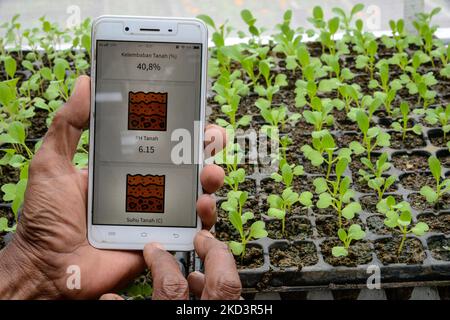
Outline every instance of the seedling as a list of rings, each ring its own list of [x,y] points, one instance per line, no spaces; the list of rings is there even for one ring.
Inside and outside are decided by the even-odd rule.
[[[285,74],[280,73],[275,76],[271,74],[271,66],[268,60],[263,60],[259,62],[259,70],[265,82],[265,86],[257,84],[254,87],[255,92],[259,94],[262,97],[266,97],[269,102],[272,103],[273,95],[277,93],[280,89],[280,88],[284,87],[288,85],[287,78]]]
[[[302,116],[298,113],[293,113],[289,115],[288,114],[287,108],[284,104],[279,107],[271,107],[270,101],[265,99],[260,98],[255,102],[256,107],[260,110],[261,115],[267,123],[269,127],[275,127],[283,131],[287,123],[295,124]],[[266,125],[261,129],[265,132],[268,130]]]
[[[361,158],[361,162],[370,170],[366,171],[362,169],[359,170],[359,173],[365,181],[367,181],[369,187],[377,192],[378,197],[378,201],[381,201],[385,193],[396,181],[397,177],[393,175],[389,175],[387,178],[382,175],[391,168],[391,164],[387,161],[388,155],[387,153],[383,153],[376,161],[375,165],[366,158]]]
[[[356,141],[352,141],[349,146],[357,154],[361,154],[365,152],[367,156],[368,161],[371,162],[371,155],[373,151],[376,147],[386,147],[390,146],[390,136],[388,133],[384,132],[378,127],[374,127],[370,128],[370,124],[369,119],[366,113],[362,110],[358,110],[356,117],[357,123],[359,128],[363,134],[363,141],[362,145]]]
[[[348,232],[341,228],[338,231],[338,237],[342,242],[344,246],[336,246],[332,248],[332,252],[333,256],[337,257],[346,256],[348,255],[348,250],[352,241],[356,241],[365,238],[366,234],[362,229],[360,225],[356,224],[353,224],[349,227]]]
[[[403,133],[402,134],[402,139],[403,143],[405,141],[407,132],[412,132],[417,135],[421,135],[422,131],[422,128],[420,124],[415,124],[411,127],[408,127],[409,117],[410,111],[409,104],[405,101],[403,101],[400,105],[400,110],[402,117],[401,122],[396,121],[391,124],[391,126],[395,131]]]
[[[442,168],[440,162],[438,158],[434,156],[430,156],[428,160],[429,168],[435,180],[436,184],[434,189],[429,186],[423,186],[420,190],[420,194],[424,196],[429,203],[435,203],[439,201],[445,193],[450,193],[450,179],[442,179]]]
[[[361,69],[365,69],[369,71],[370,73],[370,79],[373,80],[374,78],[374,70],[376,58],[375,57],[378,50],[378,45],[376,41],[372,40],[365,44],[367,55],[358,55],[356,61],[356,68]]]
[[[324,163],[326,164],[327,168],[325,179],[328,180],[330,177],[333,165],[342,158],[347,159],[349,163],[351,160],[350,156],[351,154],[351,150],[347,148],[343,148],[339,149],[337,155],[334,154],[337,148],[334,140],[332,136],[329,132],[324,132],[323,136],[317,137],[312,139],[312,146],[304,144],[301,148],[301,150],[306,158],[310,161],[312,165],[317,167],[322,165]]]
[[[248,30],[251,36],[251,38],[249,42],[251,45],[256,46],[261,44],[261,38],[262,34],[266,31],[265,27],[258,28],[256,25],[257,20],[253,15],[248,9],[245,9],[241,11],[241,17],[248,27]],[[247,37],[245,33],[241,31],[238,32],[239,37],[243,38]]]
[[[384,224],[388,227],[396,230],[401,233],[402,237],[399,247],[397,251],[397,255],[400,256],[401,252],[402,252],[405,241],[408,234],[412,233],[418,236],[423,236],[429,229],[428,225],[423,222],[418,222],[412,226],[412,219],[411,208],[408,202],[404,201],[397,204],[395,199],[393,196],[389,196],[385,199],[384,199],[377,204],[377,210],[381,213],[385,214]]]
[[[409,42],[407,38],[407,34],[405,28],[405,24],[403,19],[399,19],[398,21],[390,20],[389,23],[392,33],[392,37],[383,36],[382,39],[383,44],[388,48],[391,48],[395,47],[398,53],[403,53],[405,49],[409,47]]]
[[[348,165],[348,160],[345,158],[340,158],[337,163],[335,173],[336,173],[336,177],[334,181],[328,180],[320,177],[315,179],[313,183],[315,187],[315,192],[320,195],[316,204],[317,208],[324,209],[330,207],[330,206],[336,210],[338,217],[339,228],[342,228],[342,216],[349,220],[353,219],[355,215],[362,210],[361,205],[357,202],[352,201],[356,193],[350,188],[350,178],[346,176],[344,178],[343,174]]]
[[[216,121],[220,126],[225,127],[231,126],[235,130],[239,127],[244,127],[248,126],[252,118],[250,115],[244,115],[238,119],[237,119],[236,115],[240,104],[241,96],[248,92],[248,87],[243,84],[242,80],[235,80],[222,78],[220,79],[224,81],[218,81],[214,84],[213,89],[217,94],[214,99],[221,104],[221,110],[228,118],[228,120],[222,119],[217,119]]]
[[[283,16],[283,23],[276,26],[280,33],[274,35],[274,39],[277,43],[273,50],[275,52],[280,52],[284,53],[286,57],[287,67],[288,70],[293,70],[297,67],[292,68],[288,67],[293,65],[288,61],[295,61],[297,53],[297,49],[300,47],[304,32],[305,32],[303,28],[291,29],[292,14],[292,10],[287,10]],[[311,36],[313,35],[313,31],[309,29],[306,33]]]
[[[227,200],[220,205],[222,209],[228,212],[229,220],[234,227],[238,232],[240,237],[240,241],[230,241],[228,244],[234,255],[240,255],[242,259],[245,255],[247,243],[252,240],[267,237],[267,232],[265,229],[265,223],[262,221],[256,221],[251,224],[250,227],[246,226],[248,221],[254,219],[254,214],[250,211],[243,212],[243,208],[248,196],[248,192],[244,191],[229,191]]]
[[[353,17],[354,19],[355,15],[364,10],[364,4],[360,3],[354,5],[350,12],[348,16],[344,10],[338,7],[333,8],[332,11],[337,15],[338,15],[341,21],[341,29],[345,31],[346,36],[346,40],[351,40],[351,36]]]
[[[282,226],[282,234],[286,233],[285,232],[285,221],[286,217],[290,212],[293,205],[299,202],[305,207],[303,208],[308,208],[312,206],[312,199],[313,195],[309,192],[304,192],[300,195],[292,190],[293,189],[289,187],[285,188],[281,195],[269,195],[268,199],[267,199],[270,207],[268,211],[268,216],[281,220]]]
[[[447,139],[447,134],[450,130],[450,104],[447,104],[446,108],[445,109],[441,106],[436,107],[438,108],[432,109],[428,109],[426,112],[426,116],[425,120],[431,125],[435,125],[435,124],[439,123],[441,127],[442,128],[444,141],[448,140]]]
[[[374,93],[374,97],[380,99],[383,103],[388,116],[393,116],[392,103],[396,98],[397,93],[402,87],[400,80],[396,79],[390,82],[389,75],[389,64],[385,62],[377,64],[377,68],[380,69],[378,73],[380,77],[381,83],[380,83],[375,79],[371,80],[369,84],[369,88],[376,89],[374,88],[379,88],[383,91],[378,91]]]
[[[245,170],[242,168],[238,168],[238,163],[239,165],[244,157],[244,154],[240,147],[239,143],[233,143],[229,142],[227,146],[214,156],[214,160],[216,164],[226,166],[225,170],[227,174],[224,179],[224,182],[229,186],[231,190],[238,191],[240,185],[245,179]]]
[[[322,102],[321,98],[316,97],[312,99],[311,106],[314,111],[306,110],[303,113],[303,117],[305,118],[306,122],[314,126],[314,132],[322,132],[325,126],[331,126],[334,122],[334,117],[330,114],[333,109],[333,105],[328,101]]]
[[[272,173],[271,176],[272,179],[279,183],[281,183],[287,188],[291,187],[295,176],[300,176],[304,174],[303,166],[297,165],[292,167],[286,162],[280,162],[280,169],[281,167],[280,173],[276,172]]]

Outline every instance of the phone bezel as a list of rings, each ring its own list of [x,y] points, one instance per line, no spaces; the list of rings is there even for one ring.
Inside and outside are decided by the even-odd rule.
[[[101,16],[94,21],[92,26],[91,67],[91,92],[90,145],[91,155],[95,146],[94,140],[95,126],[95,116],[96,68],[97,64],[96,57],[97,40],[157,42],[171,42],[202,43],[200,106],[200,124],[198,138],[198,159],[200,159],[198,166],[198,183],[197,198],[202,192],[200,181],[200,174],[202,167],[205,112],[206,101],[208,41],[207,28],[201,20],[188,18],[141,17],[121,16]],[[194,250],[193,241],[195,235],[201,228],[201,222],[197,215],[197,227],[170,227],[136,226],[96,225],[92,223],[93,177],[93,170],[89,170],[88,203],[87,213],[88,240],[92,246],[103,249],[140,250],[149,242],[160,242],[167,250],[180,251]],[[100,28],[101,24],[122,24],[122,32],[112,32]],[[183,32],[183,24],[196,26],[197,34]],[[89,168],[93,168],[93,156],[89,157]],[[159,29],[160,32],[150,31],[142,31],[139,29]],[[129,31],[124,30],[128,25]]]

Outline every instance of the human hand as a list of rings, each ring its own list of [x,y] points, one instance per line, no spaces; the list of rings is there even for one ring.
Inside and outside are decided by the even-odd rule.
[[[185,280],[173,255],[164,250],[159,244],[155,243],[148,244],[144,249],[144,257],[148,267],[151,271],[153,283],[153,300],[162,300],[189,299],[189,292],[193,293],[196,297],[205,300],[236,300],[240,298],[241,290],[241,284],[234,259],[227,245],[217,240],[207,230],[202,230],[196,236],[194,241],[195,249],[197,253],[204,263],[205,273],[193,272]],[[115,294],[105,294],[100,298],[104,300],[121,300],[122,298]]]
[[[22,213],[13,239],[0,253],[0,298],[97,298],[101,295],[127,283],[141,273],[145,268],[145,263],[141,252],[102,250],[92,247],[87,240],[86,214],[88,178],[87,170],[79,170],[73,166],[72,161],[81,133],[88,123],[90,110],[90,79],[85,75],[78,79],[72,96],[56,115],[46,135],[29,168],[29,178]],[[223,184],[224,172],[220,167],[214,165],[204,166],[200,179],[205,192],[197,201],[197,210],[205,229],[210,229],[216,220],[215,199],[207,193],[213,193]],[[72,290],[68,289],[67,280],[71,274],[67,273],[67,268],[72,265],[79,266],[81,282],[80,289]],[[205,136],[210,138],[209,142],[219,142],[224,143],[223,130],[216,126],[209,126],[206,131]]]

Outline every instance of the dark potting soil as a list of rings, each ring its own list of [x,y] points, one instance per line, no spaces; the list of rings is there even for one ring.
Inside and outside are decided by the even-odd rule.
[[[247,191],[249,194],[249,196],[254,196],[256,193],[256,185],[255,180],[251,179],[246,179],[243,183],[239,185],[239,189]],[[232,189],[227,185],[224,185],[223,187],[218,190],[215,194],[216,196],[221,197],[226,197],[228,192]]]
[[[292,185],[292,189],[296,192],[300,193],[306,191],[313,191],[314,189],[313,183],[314,177],[306,176],[308,177],[302,176],[295,176]],[[284,188],[282,184],[276,182],[271,178],[266,178],[262,180],[260,184],[262,191],[268,195],[273,194],[277,194],[281,195]]]
[[[441,233],[450,234],[450,212],[448,213],[442,213],[438,215],[432,213],[422,214],[418,217],[418,221],[425,222],[429,227],[431,232],[437,232]]]
[[[269,250],[270,263],[274,266],[282,269],[287,268],[292,268],[292,267],[300,269],[305,266],[309,266],[314,265],[318,262],[318,258],[316,248],[313,242],[298,242],[291,244],[286,243],[273,245]]]
[[[448,239],[443,236],[435,236],[428,239],[428,246],[432,256],[434,259],[446,261],[450,261],[450,239]]]
[[[318,232],[318,237],[335,237],[337,234],[339,228],[338,219],[336,216],[320,216],[316,218],[316,228]],[[360,219],[355,216],[352,220],[348,220],[342,217],[342,224],[344,229],[347,229],[350,225],[355,224],[363,225]]]
[[[226,219],[219,218],[216,223],[215,226],[215,235],[218,240],[223,241],[240,241],[240,236],[238,232],[234,227],[229,221],[230,220]]]
[[[396,236],[393,238],[388,238],[375,241],[375,250],[378,258],[384,265],[391,264],[399,263],[414,264],[421,264],[426,257],[424,250],[421,243],[418,239],[414,238],[407,238],[404,243],[402,251],[399,256],[397,253],[400,245],[401,240],[401,236]]]
[[[415,135],[417,134],[411,132],[407,132],[407,133],[404,140],[403,141],[402,134],[403,133],[397,132],[389,132],[391,136],[391,145],[390,147],[394,149],[414,149],[426,146],[426,143],[422,135]]]
[[[366,222],[367,226],[372,233],[379,235],[387,235],[391,234],[391,229],[385,226],[384,221],[385,217],[381,215],[375,215],[367,218]]]
[[[426,185],[432,187],[434,187],[435,183],[436,183],[433,177],[430,173],[408,173],[403,175],[399,177],[401,183],[405,189],[407,189],[415,191],[420,191],[421,187]]]
[[[364,195],[359,198],[360,203],[363,209],[364,210],[371,213],[374,213],[378,212],[376,206],[378,202],[378,196],[376,195]],[[403,200],[402,196],[397,194],[395,194],[391,195],[395,198],[397,203]],[[387,195],[383,196],[386,197],[386,196]]]
[[[9,183],[14,183],[14,184],[18,182],[20,177],[20,170],[11,166],[7,165],[3,166],[0,166],[0,186],[2,186]]]
[[[442,131],[438,130],[437,132],[429,133],[429,139],[431,143],[435,146],[440,147],[445,147],[446,145],[450,140],[450,134],[447,134],[444,142],[444,137]]]
[[[392,155],[392,160],[394,167],[400,170],[405,171],[424,171],[428,170],[428,162],[429,154],[417,153],[408,154],[406,153],[398,153]]]
[[[437,158],[438,157],[440,161],[442,166],[448,168],[450,168],[450,152],[446,149],[441,151],[440,150],[437,154]]]
[[[264,262],[263,250],[260,246],[249,244],[248,243],[245,253],[244,257],[238,256],[234,256],[237,266],[238,269],[254,269],[263,266]]]
[[[266,221],[266,229],[268,233],[268,237],[274,239],[302,240],[312,235],[312,227],[310,222],[308,219],[300,217],[288,217],[285,222],[285,234],[282,233],[282,225],[281,220],[275,219]]]
[[[324,257],[325,262],[333,266],[341,266],[354,267],[359,265],[363,265],[369,263],[372,259],[372,250],[370,242],[364,241],[357,241],[352,243],[348,250],[348,256],[336,257],[332,255],[332,248],[336,246],[341,246],[343,245],[341,241],[337,239],[329,239],[324,241],[321,245],[321,251]]]
[[[418,211],[436,211],[450,209],[450,196],[449,194],[445,194],[437,203],[430,203],[426,201],[426,198],[419,193],[411,193],[408,197],[408,202],[410,203],[411,207]]]
[[[47,131],[47,127],[46,120],[48,116],[48,112],[45,110],[36,108],[34,117],[31,120],[31,124],[29,128],[26,130],[28,130],[27,135],[29,139],[39,139],[43,137]]]

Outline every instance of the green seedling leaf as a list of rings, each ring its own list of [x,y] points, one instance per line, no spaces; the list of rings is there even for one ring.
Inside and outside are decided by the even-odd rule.
[[[313,184],[315,187],[315,193],[320,194],[327,191],[328,189],[328,184],[325,178],[321,177],[319,177],[314,179]]]
[[[231,250],[233,254],[237,256],[242,254],[244,249],[244,245],[242,243],[234,241],[229,241],[231,242],[228,242],[229,247]]]
[[[438,199],[439,197],[438,195],[431,187],[427,186],[422,186],[420,190],[420,194],[426,198],[427,202],[431,203],[435,203]]]
[[[300,195],[299,200],[302,205],[306,207],[311,207],[313,203],[312,204],[313,195],[311,192],[307,191],[306,192],[302,192]]]
[[[270,217],[274,217],[281,220],[282,219],[284,219],[286,212],[283,210],[275,208],[269,208],[268,213],[268,214]]]
[[[316,206],[320,209],[328,208],[332,203],[332,198],[330,194],[328,193],[323,193],[319,195],[319,199],[317,202]]]
[[[429,227],[426,223],[422,222],[418,222],[412,229],[411,227],[411,232],[418,236],[422,236],[427,232],[429,231]]]
[[[250,238],[257,239],[267,237],[268,234],[266,230],[265,229],[265,223],[262,221],[257,221],[253,223],[250,228]]]
[[[352,224],[349,228],[348,233],[348,238],[350,238],[353,240],[359,240],[363,239],[366,235],[366,233],[362,230],[360,225],[356,224]]]
[[[350,220],[354,218],[356,214],[360,212],[362,210],[361,205],[357,202],[351,202],[353,203],[349,203],[342,211],[342,215],[347,219]]]
[[[336,257],[348,256],[348,251],[345,247],[341,246],[336,246],[332,248],[332,255]]]

